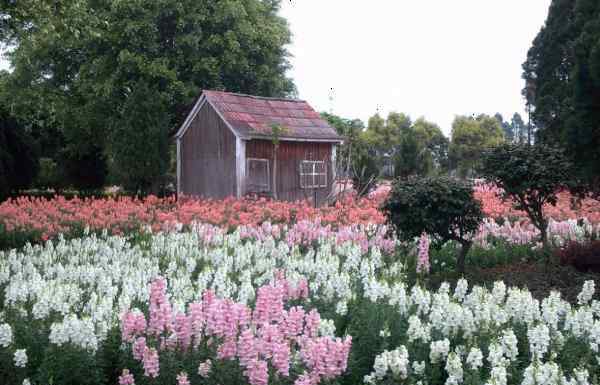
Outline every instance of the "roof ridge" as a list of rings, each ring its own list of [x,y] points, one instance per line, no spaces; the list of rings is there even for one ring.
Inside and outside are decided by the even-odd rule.
[[[216,90],[203,90],[203,92],[215,92],[220,93],[237,96],[241,97],[245,97],[255,99],[266,100],[281,101],[294,102],[303,103],[307,103],[307,101],[306,100],[290,98],[270,97],[252,95],[240,93],[224,91]]]

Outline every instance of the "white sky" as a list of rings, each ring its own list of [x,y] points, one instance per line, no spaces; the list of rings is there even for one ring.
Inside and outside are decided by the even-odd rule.
[[[293,42],[289,49],[293,56],[291,74],[299,90],[300,96],[320,111],[331,111],[344,117],[366,119],[378,110],[385,116],[390,111],[406,112],[414,119],[423,116],[440,125],[443,131],[448,135],[454,115],[501,112],[507,120],[515,112],[520,112],[525,118],[524,103],[520,93],[522,88],[521,67],[533,39],[545,21],[551,0],[283,0],[281,14],[289,21],[293,35]],[[6,62],[0,58],[0,69],[8,68]]]
[[[300,98],[305,99],[317,110],[330,111],[347,118],[360,118],[365,121],[378,110],[385,116],[390,110],[407,113],[414,119],[423,116],[440,125],[443,131],[448,135],[455,115],[500,112],[506,119],[519,111],[525,119],[525,105],[520,93],[523,86],[521,66],[533,39],[545,21],[551,0],[283,0],[281,14],[289,21],[293,34],[293,42],[289,49],[293,56],[291,74],[299,90]],[[330,102],[330,88],[333,88],[333,102]]]

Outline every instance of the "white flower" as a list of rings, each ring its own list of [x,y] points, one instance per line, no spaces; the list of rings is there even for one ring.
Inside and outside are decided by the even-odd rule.
[[[477,370],[481,367],[483,366],[483,355],[480,349],[475,347],[474,347],[472,348],[471,348],[467,357],[466,362],[472,370]]]
[[[22,383],[22,385],[31,385],[30,380],[27,378],[25,378]]]
[[[389,353],[389,365],[392,372],[395,376],[398,376],[402,379],[406,379],[408,375],[409,359],[408,351],[405,346],[400,346],[400,347]]]
[[[468,282],[464,279],[460,279],[457,283],[454,294],[454,298],[462,302],[464,299],[467,293],[468,289]]]
[[[376,356],[373,367],[374,371],[373,375],[377,378],[382,380],[385,376],[388,370],[389,366],[388,355],[386,350],[385,352],[377,356]]]
[[[527,335],[529,342],[531,354],[533,359],[542,359],[547,352],[550,345],[550,339],[549,328],[544,324],[540,324],[535,327],[528,329]]]
[[[589,280],[584,282],[584,284],[581,292],[580,292],[577,297],[579,306],[580,305],[584,305],[589,303],[593,296],[595,292],[595,284],[593,280]]]
[[[462,383],[463,379],[463,372],[462,363],[459,355],[451,351],[448,355],[446,363],[445,369],[449,375],[446,381],[445,385],[456,385]]]
[[[506,366],[506,360],[504,357],[504,350],[501,344],[497,343],[498,342],[494,342],[489,345],[488,351],[489,350],[487,359],[489,363],[493,366]]]
[[[334,336],[335,334],[335,330],[336,330],[334,321],[328,319],[322,318],[320,321],[319,325],[318,332],[320,336]]]
[[[549,362],[541,363],[540,361],[536,361],[526,368],[523,375],[523,380],[521,385],[548,385],[561,384],[563,380],[559,366],[553,362]]]
[[[419,340],[424,343],[428,343],[431,339],[430,332],[428,325],[423,325],[419,317],[413,314],[408,320],[409,326],[407,333],[409,339],[409,343],[414,341]]]
[[[430,347],[430,355],[429,355],[431,363],[436,363],[445,358],[449,354],[450,343],[448,339],[436,341],[431,342]]]
[[[26,352],[26,349],[17,349],[14,354],[14,363],[16,367],[24,368],[27,365],[28,359]]]
[[[417,362],[419,361],[414,361],[412,365],[413,370],[416,375],[421,375],[424,373],[426,365],[426,363],[425,361]]]
[[[5,323],[4,323],[0,325],[0,346],[7,348],[12,342],[12,330],[9,324]]]
[[[496,366],[492,368],[490,375],[490,380],[485,384],[488,385],[507,385],[507,375],[506,368],[503,366]]]
[[[376,379],[380,380],[384,378],[389,370],[393,373],[393,375],[402,379],[408,378],[409,360],[408,352],[405,346],[401,346],[392,351],[385,351],[379,355],[376,356],[372,373],[364,378],[365,382],[370,383]]]
[[[511,361],[515,361],[518,356],[518,340],[516,336],[512,330],[504,330],[501,339],[501,343],[505,354],[507,358]]]

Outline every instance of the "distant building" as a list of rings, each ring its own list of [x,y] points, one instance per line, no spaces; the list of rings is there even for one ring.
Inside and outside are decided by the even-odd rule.
[[[179,194],[209,198],[241,197],[250,194],[273,196],[275,183],[278,199],[289,201],[308,199],[319,205],[326,203],[332,193],[335,176],[336,145],[342,143],[342,138],[306,101],[252,96],[216,91],[204,91],[176,134],[177,146],[177,189]],[[275,176],[273,132],[274,125],[281,128]]]

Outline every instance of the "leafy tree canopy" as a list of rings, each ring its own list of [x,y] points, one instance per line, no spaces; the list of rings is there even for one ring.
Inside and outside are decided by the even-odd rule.
[[[378,113],[370,118],[369,117],[365,138],[380,154],[387,154],[391,155],[396,151],[396,147],[400,144],[402,136],[409,130],[412,124],[410,117],[406,114],[394,112],[389,112],[387,119],[383,119]]]
[[[463,246],[457,262],[459,271],[464,272],[465,257],[472,243],[471,236],[478,228],[483,218],[480,202],[474,198],[472,186],[468,183],[454,178],[446,177],[430,177],[422,178],[415,177],[404,180],[400,179],[395,181],[389,196],[383,207],[389,221],[394,227],[399,238],[406,241],[411,241],[425,232],[432,237],[438,247],[449,241],[456,241]]]
[[[405,177],[413,175],[429,175],[443,170],[447,170],[448,162],[448,147],[449,141],[443,134],[440,128],[436,124],[429,122],[423,118],[418,118],[409,128],[405,129],[400,139],[399,149],[396,153],[396,176]]]
[[[563,145],[575,163],[581,176],[594,184],[596,189],[600,192],[600,3],[596,0],[553,0],[551,4],[546,22],[535,39],[523,67],[526,84],[523,93],[533,108],[532,117],[538,131],[538,140]]]
[[[557,192],[562,188],[570,188],[574,186],[572,166],[562,149],[539,143],[533,146],[525,144],[511,144],[507,143],[484,152],[482,166],[482,174],[489,181],[494,183],[503,189],[504,198],[509,198],[516,202],[516,208],[525,211],[535,226],[540,230],[542,243],[547,244],[547,231],[548,221],[543,211],[544,204],[557,205]]]
[[[483,114],[476,117],[459,116],[453,121],[450,148],[450,158],[453,165],[461,176],[466,176],[473,175],[479,165],[482,152],[487,148],[495,146],[504,141],[504,133],[501,125],[496,118]]]
[[[2,41],[15,47],[9,57],[14,68],[10,81],[13,108],[24,118],[32,117],[43,121],[42,127],[53,127],[65,140],[61,146],[66,158],[79,158],[85,154],[92,154],[99,148],[98,159],[105,157],[115,181],[128,183],[132,171],[126,179],[122,169],[132,167],[121,162],[127,158],[113,152],[124,146],[140,146],[144,150],[131,153],[152,155],[160,160],[140,169],[139,179],[155,178],[164,172],[163,164],[168,163],[167,136],[181,121],[201,89],[219,89],[268,96],[285,96],[295,93],[295,86],[285,74],[290,65],[285,45],[290,42],[290,32],[286,21],[277,14],[280,0],[228,0],[213,2],[184,0],[128,1],[77,0],[65,2],[24,0],[4,3],[0,16]],[[131,117],[142,117],[147,110],[140,93],[160,104],[159,109],[165,116],[160,119],[150,118],[134,122]],[[126,129],[135,129],[148,140],[142,141],[133,140],[139,135],[115,135]],[[115,139],[124,143],[111,143]]]
[[[26,124],[15,117],[7,106],[8,96],[5,89],[6,72],[0,72],[0,202],[10,194],[30,185],[38,172],[38,155],[31,136],[31,127]]]

